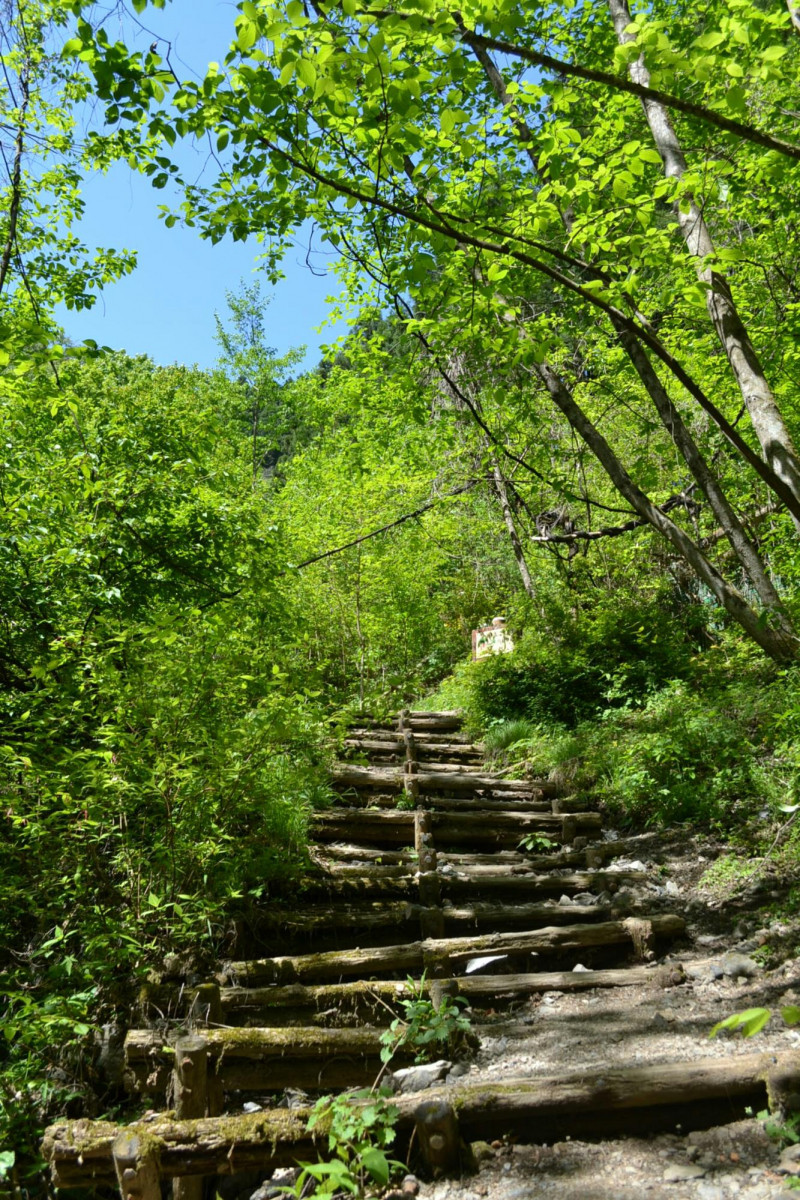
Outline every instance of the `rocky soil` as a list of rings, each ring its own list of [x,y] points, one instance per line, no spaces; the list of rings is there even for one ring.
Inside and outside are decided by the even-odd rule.
[[[643,902],[650,912],[661,907],[686,914],[689,924],[687,941],[660,961],[685,965],[686,981],[666,990],[638,987],[573,993],[551,992],[528,998],[510,1014],[479,1014],[482,1046],[468,1070],[470,1079],[491,1081],[523,1075],[550,1074],[565,1068],[631,1065],[800,1048],[800,1032],[787,1028],[777,1012],[765,1030],[751,1039],[724,1034],[710,1040],[708,1031],[723,1017],[756,1005],[773,1008],[800,1001],[800,960],[786,953],[800,941],[800,931],[791,922],[770,919],[768,908],[783,897],[779,882],[762,873],[743,887],[711,890],[700,885],[710,863],[725,847],[699,838],[643,838],[637,858],[654,880],[627,896],[633,907]],[[800,1194],[800,1152],[756,1117],[700,1131],[674,1130],[645,1138],[633,1136],[593,1143],[569,1140],[547,1145],[480,1144],[478,1173],[460,1180],[421,1184],[419,1200],[519,1200],[539,1196],[562,1200],[635,1200],[639,1197],[676,1200],[768,1200]],[[631,867],[630,844],[615,865]]]

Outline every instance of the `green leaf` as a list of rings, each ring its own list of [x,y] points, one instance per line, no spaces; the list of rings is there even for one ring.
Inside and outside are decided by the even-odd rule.
[[[614,196],[618,199],[623,200],[627,198],[631,189],[631,185],[629,181],[625,176],[619,175],[615,175],[612,181],[612,189]]]
[[[783,1019],[787,1025],[792,1026],[800,1024],[800,1006],[794,1005],[789,1005],[781,1008],[781,1014]]]
[[[361,1159],[364,1167],[378,1185],[383,1188],[387,1187],[390,1176],[390,1169],[388,1160],[381,1150],[371,1147],[362,1152]]]
[[[236,45],[241,52],[247,52],[254,44],[258,35],[258,31],[256,23],[250,20],[243,19],[239,21]]]
[[[725,41],[725,35],[719,31],[713,31],[696,38],[693,44],[702,49],[711,49],[719,45]]]
[[[309,87],[313,87],[317,78],[316,68],[308,59],[302,58],[297,60],[296,69],[297,75],[300,81],[305,85]]]
[[[721,1030],[739,1031],[746,1037],[754,1036],[767,1024],[771,1016],[771,1010],[764,1008],[752,1008],[732,1015],[717,1023],[711,1030],[708,1036],[713,1039]]]
[[[746,94],[744,89],[738,85],[733,85],[726,90],[725,97],[727,106],[734,112],[739,113],[746,111]]]

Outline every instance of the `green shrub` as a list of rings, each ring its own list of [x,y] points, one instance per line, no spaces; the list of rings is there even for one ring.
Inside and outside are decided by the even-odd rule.
[[[526,718],[519,718],[491,726],[487,731],[483,740],[485,750],[489,755],[498,756],[502,752],[523,742],[527,743],[536,737],[538,730],[536,725]]]

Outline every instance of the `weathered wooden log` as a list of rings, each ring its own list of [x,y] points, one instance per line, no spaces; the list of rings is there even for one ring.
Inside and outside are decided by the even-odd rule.
[[[208,1082],[207,1078],[208,1044],[205,1038],[194,1036],[179,1038],[175,1046],[173,1078],[173,1093],[176,1119],[182,1120],[206,1117],[208,1108]],[[173,1180],[173,1200],[202,1200],[202,1180],[196,1177]]]
[[[578,834],[592,838],[600,836],[601,822],[600,814],[590,813],[562,816],[544,812],[531,813],[517,810],[508,810],[503,812],[433,813],[434,831],[439,846],[494,844],[499,847],[516,847],[526,833],[540,834],[562,844],[570,844]]]
[[[355,837],[372,844],[405,845],[411,847],[413,843],[414,815],[412,811],[375,811],[356,809],[338,809],[314,815],[312,826],[314,837],[320,841],[349,839]]]
[[[140,1135],[123,1130],[114,1138],[111,1148],[111,1157],[120,1192],[121,1200],[161,1200],[160,1173],[156,1150]]]
[[[437,812],[464,812],[479,811],[487,813],[508,811],[511,806],[515,811],[552,813],[552,802],[546,799],[536,799],[527,794],[517,796],[505,796],[501,799],[488,799],[484,797],[456,796],[427,796],[426,803]]]
[[[208,1118],[186,1122],[176,1121],[167,1116],[137,1122],[122,1131],[125,1137],[137,1138],[157,1156],[158,1168],[163,1179],[197,1175],[226,1175],[250,1169],[262,1169],[266,1172],[279,1166],[293,1165],[298,1158],[315,1158],[328,1139],[321,1135],[319,1142],[306,1129],[310,1109],[280,1109],[239,1117]],[[42,1145],[43,1156],[50,1162],[53,1183],[59,1187],[94,1186],[112,1184],[115,1178],[112,1149],[115,1138],[121,1134],[120,1127],[110,1122],[93,1122],[85,1120],[55,1125],[46,1130]],[[159,1200],[160,1190],[153,1195],[141,1192],[142,1200]]]
[[[421,969],[424,953],[447,955],[456,963],[465,963],[469,958],[488,953],[525,954],[558,953],[601,946],[624,944],[632,940],[631,930],[625,920],[566,927],[547,927],[537,930],[481,935],[470,937],[432,939],[399,945],[294,956],[283,956],[228,963],[223,970],[225,979],[242,986],[270,983],[316,982],[346,976],[359,975],[366,978],[374,974]],[[677,937],[685,930],[683,918],[670,914],[652,917],[653,930],[657,937]]]
[[[443,865],[453,866],[457,870],[484,871],[490,874],[496,873],[498,869],[509,869],[518,870],[520,875],[565,867],[581,866],[585,865],[586,852],[560,848],[547,854],[531,855],[515,850],[498,850],[486,853],[463,851],[438,851],[438,862]]]
[[[356,845],[350,842],[336,842],[326,844],[320,852],[325,859],[332,858],[347,864],[353,865],[360,863],[384,864],[388,866],[398,866],[407,865],[416,869],[416,859],[411,844],[408,849],[400,850],[391,850],[369,846]]]
[[[448,872],[441,872],[441,883],[445,894],[456,894],[513,890],[516,895],[521,897],[533,894],[570,894],[576,892],[616,892],[621,886],[642,886],[649,878],[646,872],[634,871],[600,871],[562,873],[550,875],[536,872],[524,873],[511,868],[495,873],[475,870],[461,871],[455,874]]]
[[[505,793],[512,793],[529,795],[533,789],[533,785],[523,780],[508,780],[483,772],[454,771],[450,772],[420,771],[420,789],[425,793],[440,791],[449,792],[482,790],[492,795],[499,796]]]
[[[434,732],[459,732],[463,723],[461,719],[456,713],[422,713],[410,712],[407,719],[409,727],[415,730]]]
[[[344,744],[346,748],[360,751],[365,753],[376,752],[380,754],[393,753],[400,753],[403,749],[403,739],[395,734],[391,738],[357,737],[352,736],[345,739]]]
[[[407,981],[374,980],[311,986],[296,984],[283,987],[227,988],[222,990],[223,1005],[228,1020],[239,1014],[268,1012],[271,1025],[279,1009],[325,1014],[369,1013],[372,1023],[387,1022],[392,1018],[382,1005],[394,1006],[400,1013],[399,1002],[412,994]],[[556,991],[582,991],[591,989],[645,986],[660,988],[675,987],[686,980],[683,965],[676,963],[655,967],[632,967],[580,972],[543,972],[513,975],[471,975],[452,978],[455,993],[471,1000],[482,1000]],[[429,980],[422,988],[426,993],[431,985]]]
[[[569,992],[591,990],[597,988],[637,987],[648,986],[661,989],[682,984],[687,977],[681,964],[668,964],[660,967],[632,967],[576,972],[542,972],[516,975],[484,976],[477,974],[456,979],[458,993],[472,1001],[558,991]]]
[[[474,901],[457,905],[446,902],[442,907],[445,926],[455,933],[454,927],[465,926],[475,928],[490,927],[498,930],[533,929],[539,926],[556,925],[566,925],[578,921],[583,922],[608,921],[615,915],[610,905],[539,903],[507,904]]]
[[[208,1030],[201,1041],[205,1047],[210,1071],[216,1069],[217,1061],[268,1061],[275,1057],[288,1058],[294,1061],[332,1057],[336,1055],[373,1055],[380,1051],[379,1032],[373,1029],[275,1029],[261,1028]],[[130,1030],[125,1037],[125,1058],[128,1065],[162,1058],[170,1062],[176,1057],[181,1046],[201,1039],[180,1038],[173,1050],[167,1038],[153,1030]],[[202,1115],[192,1112],[189,1116]],[[183,1102],[191,1104],[191,1098]]]
[[[451,1104],[443,1098],[432,1100],[425,1100],[418,1104],[414,1110],[415,1128],[422,1158],[433,1175],[437,1177],[455,1170],[459,1166],[460,1152],[460,1139],[458,1119]]]
[[[483,762],[483,755],[477,747],[468,743],[443,741],[437,742],[432,742],[425,740],[422,734],[413,733],[417,757],[420,761],[439,760],[445,761],[454,760],[462,760]]]
[[[174,1050],[174,1076],[173,1089],[176,1117],[180,1119],[194,1119],[207,1115],[207,1076],[209,1043],[206,1038],[191,1035],[177,1039]],[[125,1045],[127,1060],[129,1039],[132,1037],[129,1031]]]
[[[352,930],[361,932],[394,927],[414,927],[421,917],[422,904],[399,900],[375,900],[367,904],[341,903],[333,905],[305,904],[301,907],[287,908],[272,906],[259,915],[257,927],[262,936],[269,931],[287,937],[310,936],[330,930]]]
[[[385,791],[402,791],[403,773],[398,767],[368,767],[341,762],[337,762],[332,771],[331,776],[334,786],[342,788],[375,788]]]
[[[424,772],[426,776],[457,776],[460,780],[461,776],[473,778],[477,777],[486,778],[485,769],[482,763],[477,764],[462,762],[449,762],[444,758],[437,758],[435,763],[420,762],[420,772]]]
[[[534,812],[514,810],[488,811],[481,810],[466,812],[432,812],[433,832],[438,844],[461,845],[489,844],[510,847],[517,846],[526,833],[537,833],[559,842],[570,842],[578,835],[599,837],[602,822],[599,814],[591,812],[562,816],[546,812]],[[392,845],[412,844],[413,836],[413,813],[409,811],[354,808],[338,808],[315,815],[312,825],[314,836],[320,841],[357,839],[366,843]]]
[[[435,747],[443,745],[456,745],[463,746],[482,754],[480,746],[472,741],[468,735],[462,733],[450,731],[439,732],[415,728],[414,735],[418,747]]]
[[[241,1028],[208,1031],[208,1082],[222,1094],[232,1091],[272,1091],[288,1086],[327,1090],[372,1083],[380,1069],[380,1029],[307,1027]],[[125,1045],[127,1083],[137,1094],[164,1098],[172,1062],[179,1054],[178,1046],[174,1050],[164,1038],[152,1031],[129,1031]],[[397,1056],[403,1059],[402,1047]]]
[[[222,1013],[219,984],[213,981],[198,985],[194,988],[189,1010],[189,1018],[192,1023],[198,1023],[208,1025],[217,1025],[222,1023]]]
[[[501,796],[505,794],[530,795],[534,790],[542,793],[543,789],[534,783],[523,780],[505,779],[456,764],[453,770],[440,770],[434,771],[419,769],[420,790],[426,793],[435,792],[483,791],[495,796]],[[356,788],[388,790],[401,789],[403,772],[397,768],[381,766],[362,766],[345,762],[337,762],[332,771],[332,782],[339,788]]]
[[[663,1128],[666,1120],[672,1127],[686,1113],[697,1115],[699,1103],[711,1104],[710,1119],[718,1119],[720,1101],[728,1114],[738,1114],[746,1102],[762,1106],[775,1087],[780,1095],[800,1081],[800,1052],[791,1051],[779,1054],[753,1054],[587,1072],[584,1068],[570,1073],[491,1084],[460,1083],[426,1093],[425,1101],[450,1103],[458,1114],[461,1135],[468,1140],[505,1131],[520,1140],[547,1141],[553,1136]],[[314,1138],[307,1133],[308,1108],[183,1122],[164,1117],[135,1123],[123,1131],[113,1123],[84,1121],[57,1123],[46,1130],[41,1149],[57,1186],[68,1187],[110,1182],[114,1179],[113,1141],[123,1132],[156,1156],[163,1178],[208,1174],[227,1174],[254,1168],[265,1170],[316,1154]],[[419,1097],[398,1097],[400,1145],[407,1144]],[[322,1147],[328,1139],[324,1121],[315,1131]]]

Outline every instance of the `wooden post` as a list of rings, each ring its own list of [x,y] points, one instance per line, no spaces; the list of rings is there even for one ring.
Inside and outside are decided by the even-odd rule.
[[[594,869],[601,868],[609,854],[606,844],[601,843],[594,845],[587,845],[585,852],[585,861],[587,869]]]
[[[175,1046],[174,1093],[176,1118],[181,1119],[194,1119],[206,1116],[208,1097],[208,1045],[204,1037],[191,1035],[179,1039]],[[173,1200],[202,1200],[203,1188],[203,1178],[190,1176],[173,1180]]]
[[[443,1000],[447,997],[453,999],[458,995],[458,984],[456,979],[452,978],[438,978],[431,981],[430,990],[430,997],[435,1009],[438,1011],[442,1006]]]
[[[158,1163],[154,1150],[143,1147],[139,1136],[123,1132],[114,1141],[112,1151],[115,1169],[120,1191],[121,1200],[161,1200],[161,1189]]]
[[[196,986],[190,1010],[190,1018],[193,1022],[208,1025],[221,1025],[223,1021],[223,1016],[219,983],[214,982],[208,982]]]
[[[431,813],[426,810],[418,810],[415,814],[414,833],[414,847],[418,857],[418,870],[421,875],[437,871],[437,858],[434,844]]]
[[[410,723],[410,710],[404,708],[399,715],[398,724],[398,729],[403,738],[405,754],[403,785],[405,795],[416,804],[419,797],[419,781],[416,777],[418,773],[418,761],[414,736]]]
[[[418,858],[419,896],[422,909],[420,916],[420,925],[422,938],[440,938],[444,936],[445,925],[441,902],[441,889],[439,876],[437,870],[437,858],[434,841],[431,814],[429,810],[418,809],[415,814],[414,835],[414,843]]]
[[[436,1178],[458,1168],[460,1155],[460,1144],[458,1120],[451,1104],[444,1100],[427,1100],[420,1103],[414,1110],[415,1125],[421,1153],[426,1164]]]
[[[636,957],[641,962],[651,961],[655,955],[655,935],[652,921],[642,918],[630,917],[625,920],[624,924],[631,936]]]

